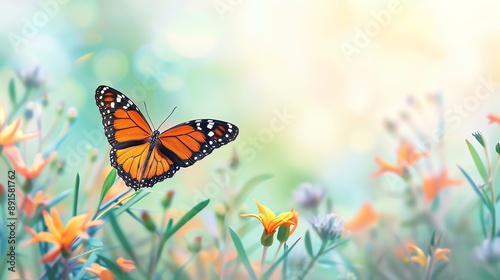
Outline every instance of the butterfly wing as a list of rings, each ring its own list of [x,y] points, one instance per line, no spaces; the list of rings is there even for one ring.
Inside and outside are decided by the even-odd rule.
[[[125,181],[126,185],[136,190],[145,187],[151,187],[156,183],[173,176],[180,167],[188,167],[212,152],[213,150],[234,140],[238,134],[238,128],[231,123],[215,120],[202,119],[186,122],[173,127],[160,134],[158,131],[152,131],[148,123],[138,108],[130,99],[120,92],[107,86],[101,86],[97,88],[95,98],[101,114],[106,136],[111,146],[110,157],[111,165],[116,168],[120,177]]]
[[[104,127],[104,131],[108,141],[111,146],[110,157],[111,165],[116,168],[119,176],[125,181],[126,185],[137,190],[141,187],[146,186],[151,186],[155,183],[146,175],[150,175],[145,170],[148,166],[146,161],[151,162],[151,148],[150,141],[153,133],[148,123],[136,105],[126,96],[122,93],[114,89],[107,86],[99,86],[96,91],[95,97],[96,103],[102,116],[102,122]],[[170,168],[167,159],[160,159],[167,164],[162,164],[161,172],[168,173]]]
[[[158,144],[158,150],[173,162],[177,171],[181,167],[187,167],[202,159],[216,149],[234,140],[237,136],[239,131],[238,127],[233,124],[224,121],[205,119],[200,119],[186,122],[173,127],[160,134]]]

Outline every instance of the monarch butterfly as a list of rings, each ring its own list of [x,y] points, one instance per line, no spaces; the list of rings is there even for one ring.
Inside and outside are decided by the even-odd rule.
[[[119,91],[108,86],[101,85],[96,90],[95,99],[101,115],[104,128],[104,132],[111,147],[110,156],[111,165],[116,168],[119,176],[123,179],[127,186],[132,188],[136,191],[145,187],[152,187],[156,183],[171,177],[182,167],[188,167],[208,155],[215,149],[232,141],[237,137],[239,130],[237,126],[228,122],[210,119],[201,119],[184,122],[161,132],[152,129],[138,108],[129,98]]]

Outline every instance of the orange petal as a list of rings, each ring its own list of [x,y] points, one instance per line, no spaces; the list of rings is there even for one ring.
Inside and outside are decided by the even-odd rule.
[[[351,219],[347,221],[344,225],[344,229],[352,232],[356,231],[360,231],[368,228],[372,226],[378,222],[379,218],[378,214],[371,203],[364,203],[361,207],[356,215]]]
[[[41,261],[44,263],[52,262],[59,254],[61,251],[61,246],[58,245],[56,246],[46,254],[42,257]]]
[[[45,223],[47,226],[50,232],[58,239],[60,239],[62,235],[63,230],[61,230],[55,225],[54,221],[47,211],[44,210],[42,213],[44,218]],[[55,212],[57,216],[57,213],[55,209],[53,208],[51,212],[53,216]]]
[[[404,171],[404,168],[397,166],[391,164],[384,160],[379,157],[375,157],[376,162],[379,166],[379,170],[376,171],[369,176],[373,177],[377,177],[383,174],[383,173],[390,172],[395,173],[399,175],[403,175]]]
[[[450,187],[462,185],[462,181],[448,178],[446,170],[444,170],[437,176],[431,176],[424,179],[422,183],[422,189],[426,202],[432,202],[441,190]]]
[[[439,261],[440,260],[444,260],[442,261],[448,262],[449,260],[447,256],[445,255],[451,253],[451,251],[450,249],[442,248],[437,248],[435,252],[435,262]]]
[[[418,247],[414,245],[407,245],[408,250],[409,250],[416,253],[418,255],[416,256],[412,256],[410,260],[413,262],[417,263],[421,266],[423,270],[426,270],[427,266],[427,259],[423,251]]]
[[[119,257],[116,261],[116,262],[121,269],[127,272],[130,272],[136,269],[135,263],[133,261],[124,259],[123,257]]]
[[[500,116],[498,115],[493,114],[489,114],[487,117],[489,120],[489,124],[495,123],[500,124]]]

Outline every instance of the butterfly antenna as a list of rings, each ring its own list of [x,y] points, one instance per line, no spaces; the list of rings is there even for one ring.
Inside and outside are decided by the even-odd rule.
[[[148,112],[146,103],[144,100],[144,105],[146,113],[150,122],[153,127],[154,131],[155,130],[157,129],[155,128],[153,123]]]
[[[167,119],[173,114],[177,107],[178,106],[174,107],[172,111],[171,112],[164,121],[160,124],[159,129]]]

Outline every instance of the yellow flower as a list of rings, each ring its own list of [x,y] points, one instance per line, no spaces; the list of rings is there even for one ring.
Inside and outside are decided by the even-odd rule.
[[[7,156],[13,165],[15,170],[24,177],[28,179],[33,179],[39,176],[45,167],[50,161],[51,157],[44,158],[41,153],[36,154],[32,167],[30,168],[27,167],[18,148],[13,145],[4,147],[4,152]]]
[[[115,278],[113,273],[109,270],[108,269],[103,267],[96,263],[92,263],[86,270],[95,275],[99,277],[100,280],[112,280]]]
[[[241,217],[247,218],[248,217],[253,217],[258,219],[262,224],[267,234],[271,234],[280,226],[286,223],[291,223],[291,219],[296,215],[292,212],[286,212],[279,214],[281,215],[276,216],[274,212],[267,207],[261,204],[256,200],[254,200],[259,210],[259,214],[241,214]]]
[[[49,232],[41,232],[37,233],[28,227],[25,227],[26,231],[32,236],[32,239],[27,241],[24,245],[31,245],[40,242],[48,242],[56,245],[46,255],[42,257],[41,261],[45,263],[51,262],[60,254],[71,255],[71,246],[73,242],[78,236],[84,238],[88,236],[85,230],[100,223],[99,221],[87,222],[87,214],[83,214],[78,216],[72,217],[67,223],[66,227],[64,227],[57,211],[52,207],[50,216],[47,211],[43,211],[44,220]]]
[[[4,121],[6,120],[6,113],[5,109],[0,102],[0,146],[5,146],[12,145],[18,142],[22,141],[38,136],[39,132],[35,132],[24,134],[20,129],[22,123],[22,118],[17,118],[14,122],[9,125],[4,125]]]
[[[428,262],[430,261],[428,257],[426,257],[425,253],[418,247],[414,245],[407,245],[408,250],[416,253],[416,256],[412,256],[410,259],[406,258],[403,260],[407,263],[411,261],[417,263],[421,266],[423,270],[427,269]],[[438,262],[436,261],[442,260],[448,262],[449,260],[446,255],[447,254],[452,253],[450,249],[441,248],[437,248],[432,259],[432,262]]]
[[[136,269],[136,267],[134,261],[129,260],[125,260],[123,257],[119,257],[116,261],[116,262],[121,269],[127,272],[130,272]]]

